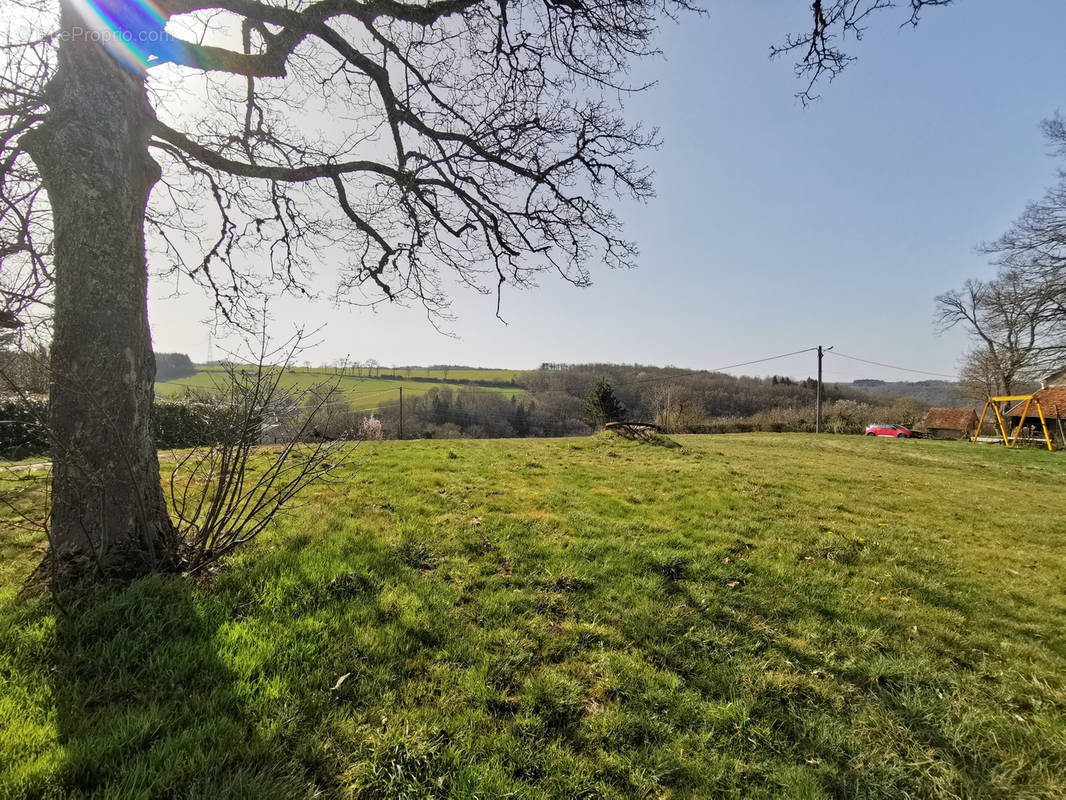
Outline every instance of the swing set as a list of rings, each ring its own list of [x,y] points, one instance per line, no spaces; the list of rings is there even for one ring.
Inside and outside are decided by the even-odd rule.
[[[1035,405],[1043,430],[1048,451],[1054,450],[1040,402],[1032,395],[989,396],[981,415],[972,442],[977,442],[985,417],[990,406],[995,414],[1004,445],[1013,449],[1017,442],[1031,406]],[[998,402],[1020,402],[1025,401],[1021,414],[1021,422],[1017,427],[1012,437],[1008,437],[1004,423],[1003,416],[999,409]]]

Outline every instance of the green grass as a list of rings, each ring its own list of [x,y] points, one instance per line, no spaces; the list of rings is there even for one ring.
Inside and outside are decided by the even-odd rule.
[[[381,366],[379,371],[383,374],[397,374],[407,377],[438,379],[442,381],[465,381],[508,382],[520,380],[525,371],[519,370],[480,368],[458,369],[443,370],[439,369],[411,368],[395,368],[387,366]],[[311,371],[328,374],[333,372],[333,368],[311,368]],[[357,371],[365,373],[365,368]]]
[[[15,601],[18,585],[40,554],[41,542],[3,534],[5,565],[0,593],[0,797],[139,797],[608,798],[1063,798],[1066,794],[1065,462],[1062,454],[953,443],[791,435],[681,437],[675,449],[612,439],[385,442],[344,487],[316,490],[306,505],[206,583],[154,578],[123,592],[94,596],[62,615],[46,600]]]
[[[514,396],[525,398],[525,391],[519,388],[473,387],[453,382],[460,380],[508,381],[522,373],[499,370],[449,370],[447,382],[435,383],[409,380],[347,375],[343,376],[329,370],[299,367],[285,372],[280,385],[283,389],[305,390],[319,385],[336,383],[339,391],[359,410],[374,410],[380,402],[398,402],[400,386],[410,396],[422,396],[434,388],[455,390],[466,388],[497,392],[508,398]],[[177,398],[191,391],[209,391],[224,387],[226,383],[226,374],[221,368],[205,367],[192,376],[156,384],[156,395],[167,398]],[[412,370],[412,377],[442,377],[440,371]],[[406,371],[400,371],[401,376],[406,377]]]

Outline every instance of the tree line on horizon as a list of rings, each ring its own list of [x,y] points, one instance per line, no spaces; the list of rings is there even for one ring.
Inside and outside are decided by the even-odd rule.
[[[402,438],[483,438],[582,436],[597,427],[589,422],[585,407],[590,389],[605,380],[629,419],[657,424],[666,431],[678,433],[765,431],[806,431],[814,429],[816,380],[778,375],[754,377],[635,364],[590,363],[582,364],[545,363],[535,370],[521,373],[506,386],[525,390],[522,397],[487,390],[500,382],[454,379],[421,395],[412,393],[403,399]],[[823,384],[824,414],[827,432],[856,433],[872,421],[916,425],[930,406],[959,406],[959,384],[943,381],[893,382],[865,380],[850,384],[830,383]],[[331,439],[357,435],[368,416],[380,421],[385,438],[401,437],[399,400],[381,402],[375,409],[360,408],[336,392],[313,429],[314,436]],[[33,355],[12,351],[4,375],[24,377],[18,390],[31,395],[47,392],[47,351]],[[193,376],[198,368],[185,353],[156,354],[161,381]],[[401,372],[388,372],[380,378],[407,380]],[[328,391],[332,373],[323,372],[322,391]]]
[[[749,377],[710,372],[690,373],[662,367],[597,363],[591,364],[558,365],[523,373],[516,382],[526,396],[511,396],[471,386],[436,386],[424,394],[403,398],[403,438],[493,438],[585,435],[598,425],[589,421],[585,404],[592,389],[605,380],[629,420],[655,423],[668,432],[681,433],[759,431],[814,431],[816,382],[812,377],[799,380],[783,376]],[[932,404],[927,399],[857,388],[848,384],[829,383],[822,385],[826,431],[858,434],[870,421],[916,425]],[[385,438],[400,437],[400,401],[383,401],[374,411],[335,407],[319,431],[326,436],[340,436],[359,427],[362,418],[371,413],[381,421]],[[942,398],[952,399],[953,386],[946,382],[922,382],[922,387],[931,391],[928,383],[941,383]]]

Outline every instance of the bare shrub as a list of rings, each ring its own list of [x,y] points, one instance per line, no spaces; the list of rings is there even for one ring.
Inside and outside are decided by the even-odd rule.
[[[654,414],[654,422],[665,432],[685,432],[699,429],[706,421],[702,398],[689,387],[677,383],[656,387],[652,393],[652,407]]]
[[[442,425],[429,425],[424,428],[423,435],[426,438],[443,439],[455,439],[462,438],[462,431],[460,427],[453,423],[449,422]]]
[[[826,406],[825,428],[829,433],[846,434],[863,433],[869,422],[871,415],[874,411],[871,406],[851,400],[839,400]]]
[[[294,498],[309,486],[337,480],[352,467],[354,450],[359,444],[348,436],[324,438],[317,429],[339,402],[336,384],[319,385],[303,390],[281,390],[280,383],[299,349],[298,341],[287,349],[284,362],[274,367],[266,363],[281,351],[259,352],[256,363],[247,367],[231,365],[225,369],[218,393],[202,393],[196,400],[211,409],[210,418],[217,421],[209,444],[174,454],[175,463],[167,482],[168,501],[179,535],[181,567],[187,573],[196,573],[259,534],[285,509],[291,509]]]
[[[181,403],[167,403],[154,410],[157,441],[185,448],[161,454],[164,492],[177,539],[177,559],[157,566],[160,571],[198,572],[241,545],[253,539],[293,504],[304,489],[349,475],[358,443],[358,420],[340,397],[335,384],[320,384],[301,391],[285,390],[280,385],[300,347],[300,336],[271,352],[262,347],[241,363],[239,358],[218,373],[213,389],[191,392]],[[50,523],[52,466],[47,454],[62,446],[48,426],[43,403],[24,396],[4,400],[26,418],[20,424],[31,425],[43,442],[38,463],[0,467],[0,504],[15,527],[41,533],[49,542],[49,553],[24,587],[27,594],[63,584],[64,557],[54,557]],[[315,430],[328,416],[334,424],[345,418],[353,424],[334,438],[323,439]],[[364,428],[365,438],[380,438],[380,421]],[[104,575],[106,550],[93,550],[100,573]],[[281,364],[269,365],[277,357]]]
[[[381,420],[373,416],[363,419],[360,428],[360,437],[362,440],[375,441],[383,439],[383,430]]]
[[[916,426],[928,410],[928,405],[914,398],[897,398],[890,406],[877,406],[849,399],[843,399],[826,403],[823,407],[824,431],[836,434],[862,434],[868,425],[875,422],[904,424],[910,426]],[[711,433],[766,432],[814,432],[816,409],[812,404],[791,408],[778,408],[762,411],[747,417],[720,417],[706,421],[696,428],[696,432]]]

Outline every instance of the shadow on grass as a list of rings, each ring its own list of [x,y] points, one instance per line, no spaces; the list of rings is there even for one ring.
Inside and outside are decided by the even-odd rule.
[[[952,697],[971,694],[976,702],[988,699],[975,693],[976,667],[965,660],[973,645],[971,632],[959,631],[958,641],[946,642],[947,631],[923,629],[920,646],[905,645],[902,630],[886,636],[884,642],[863,652],[848,652],[848,641],[831,635],[816,647],[802,645],[812,631],[894,631],[901,623],[886,612],[809,600],[785,604],[773,601],[773,579],[752,566],[750,577],[764,592],[733,594],[729,602],[703,612],[719,629],[733,635],[738,648],[757,655],[768,671],[761,677],[756,671],[748,675],[752,719],[776,735],[775,747],[790,748],[819,765],[820,781],[836,796],[901,796],[908,791],[920,796],[978,796],[1009,767],[1010,750],[1001,749],[994,730],[985,738],[971,735],[963,742],[958,731],[967,729],[966,710],[953,703]],[[978,595],[978,588],[954,578],[938,595],[950,607],[972,612],[973,607],[953,598]],[[1008,639],[1021,617],[1005,610],[982,620],[982,628]],[[677,649],[663,655],[663,665],[684,674],[692,659]],[[890,755],[872,764],[866,752],[872,747]],[[730,677],[728,669],[709,673],[720,676],[723,694]],[[927,764],[922,761],[923,754],[935,754]],[[1025,746],[1036,753],[1036,743],[1031,741]],[[866,717],[867,731],[858,734]],[[876,732],[869,722],[878,720]]]
[[[63,750],[56,778],[65,793],[113,797],[283,797],[300,793],[298,786],[246,716],[237,680],[218,653],[218,620],[209,619],[194,601],[192,585],[177,578],[149,578],[124,591],[97,594],[82,600],[70,614],[57,618],[53,692],[59,743]]]

